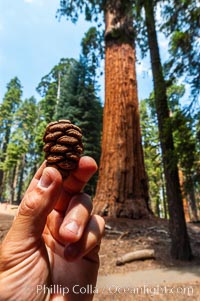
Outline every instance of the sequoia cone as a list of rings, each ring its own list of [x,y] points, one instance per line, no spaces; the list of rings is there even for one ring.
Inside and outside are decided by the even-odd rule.
[[[69,120],[61,120],[53,122],[48,124],[44,135],[43,140],[45,144],[43,148],[44,152],[46,153],[45,158],[47,161],[47,166],[53,166],[59,170],[63,178],[67,177],[71,171],[77,168],[80,157],[83,151],[82,137],[82,133],[81,129],[77,126],[72,124]]]

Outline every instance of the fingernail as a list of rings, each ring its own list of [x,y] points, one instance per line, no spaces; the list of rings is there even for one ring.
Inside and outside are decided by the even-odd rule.
[[[65,224],[65,229],[69,230],[71,232],[76,235],[78,235],[79,228],[76,222],[74,221],[69,222],[66,226]]]
[[[42,187],[43,188],[47,188],[51,185],[52,181],[52,179],[49,175],[49,173],[45,170],[44,170],[42,175],[39,181],[38,186]]]

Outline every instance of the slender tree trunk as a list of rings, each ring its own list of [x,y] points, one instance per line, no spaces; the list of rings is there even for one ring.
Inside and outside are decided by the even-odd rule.
[[[198,212],[197,208],[195,195],[194,186],[193,180],[191,175],[189,175],[187,179],[188,193],[189,204],[191,209],[191,220],[195,222],[199,220],[198,216]]]
[[[0,202],[3,201],[3,178],[4,174],[2,169],[0,169]]]
[[[16,191],[17,182],[18,174],[18,161],[13,168],[12,173],[11,188],[10,186],[11,194],[11,204],[13,204],[15,199]]]
[[[18,187],[17,200],[17,204],[20,204],[21,201],[22,191],[23,184],[24,170],[26,158],[25,160],[26,157],[25,154],[23,154],[21,160],[22,160],[21,163],[20,167],[19,180]]]
[[[171,246],[171,256],[176,259],[187,260],[192,259],[192,254],[188,235],[186,225],[183,207],[177,167],[177,160],[175,156],[174,149],[172,131],[169,120],[169,112],[166,91],[166,87],[162,71],[162,69],[158,46],[154,15],[153,2],[148,0],[145,0],[144,3],[149,46],[150,48],[150,53],[153,77],[155,96],[155,101],[158,120],[159,133],[163,158],[167,197],[170,221],[169,219],[169,225],[172,243]]]
[[[95,198],[94,200],[95,210],[98,214],[118,217],[139,218],[149,216],[148,200],[149,198],[147,180],[144,165],[139,117],[136,75],[135,70],[135,54],[133,34],[132,18],[131,22],[122,15],[117,15],[116,11],[112,9],[112,13],[108,10],[105,17],[106,22],[105,39],[106,48],[105,53],[105,100],[103,124],[102,151],[100,163],[99,176]]]
[[[156,214],[159,218],[160,216],[160,199],[157,195],[155,207],[156,211]]]
[[[163,204],[164,218],[167,219],[168,215],[168,211],[166,199],[166,188],[163,172],[163,168],[162,166],[161,181],[161,188],[162,196]]]
[[[181,169],[180,168],[179,166],[178,170],[180,185],[180,186],[182,197],[183,206],[185,217],[186,222],[189,222],[190,220],[190,213],[188,201],[187,202],[186,195],[184,189],[184,182],[183,173]]]
[[[7,148],[9,141],[11,129],[8,126],[5,132],[5,136],[2,148],[2,154],[1,163],[4,163],[5,161]],[[1,201],[4,191],[4,184],[3,186],[4,180],[4,170],[2,169],[0,169],[0,199]]]

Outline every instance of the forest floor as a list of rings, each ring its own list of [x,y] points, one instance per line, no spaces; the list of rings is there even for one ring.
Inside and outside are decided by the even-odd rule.
[[[170,256],[170,239],[168,231],[168,222],[162,219],[154,218],[149,220],[108,219],[106,219],[106,227],[105,234],[102,240],[100,255],[100,267],[97,285],[97,290],[95,293],[94,301],[107,301],[111,300],[120,301],[127,301],[131,300],[138,301],[148,301],[152,300],[159,301],[173,301],[171,300],[184,301],[188,300],[195,301],[200,301],[200,223],[187,223],[194,258],[191,262],[183,262],[176,260],[172,260]],[[134,261],[120,266],[116,265],[117,258],[129,252],[144,249],[154,249],[155,253],[155,258],[151,259]],[[0,240],[2,240],[9,228],[12,222],[13,216],[16,211],[16,207],[7,207],[0,205]]]
[[[101,294],[95,296],[94,301],[108,301],[106,300],[127,301],[131,300],[138,301],[148,301],[152,300],[159,301],[163,300],[170,301],[174,300],[181,301],[191,300],[194,301],[200,301],[200,223],[188,223],[187,226],[194,258],[189,262],[184,262],[176,260],[172,260],[170,256],[170,238],[168,228],[168,221],[157,218],[153,218],[149,220],[106,219],[106,229],[104,239],[103,237],[100,253],[100,266],[99,277],[97,285],[101,287]],[[137,260],[120,266],[116,265],[117,258],[129,252],[152,248],[155,252],[155,258],[146,260]]]

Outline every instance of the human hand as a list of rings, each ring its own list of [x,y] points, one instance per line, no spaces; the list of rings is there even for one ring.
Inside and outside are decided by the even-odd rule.
[[[99,264],[98,254],[100,243],[104,230],[104,221],[99,215],[92,215],[92,204],[88,195],[80,192],[90,178],[95,172],[97,168],[96,164],[92,158],[88,157],[82,157],[79,162],[79,167],[71,173],[69,177],[63,181],[61,175],[55,168],[49,167],[45,168],[45,163],[40,167],[29,186],[19,207],[18,213],[9,231],[1,245],[0,254],[0,301],[36,301],[51,300],[55,301],[78,300],[92,300],[93,295],[89,289],[95,286]]]

